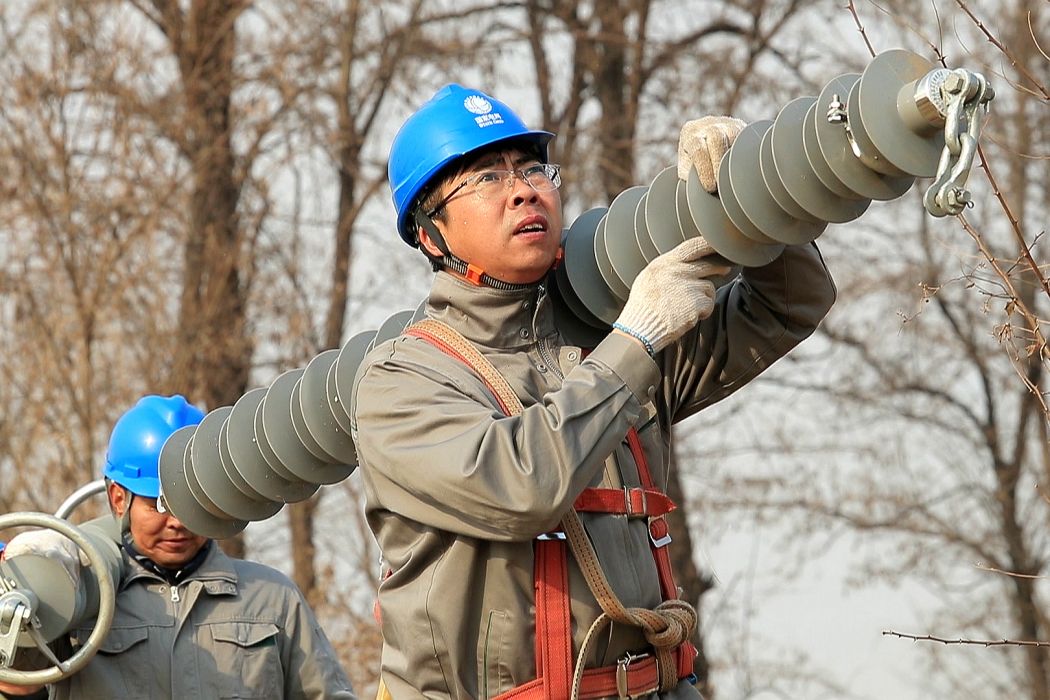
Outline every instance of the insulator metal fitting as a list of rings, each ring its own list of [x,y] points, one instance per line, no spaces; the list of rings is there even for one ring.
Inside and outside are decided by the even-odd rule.
[[[832,99],[828,105],[826,115],[826,119],[829,124],[845,124],[848,120],[846,105],[841,101],[840,94],[833,94]]]
[[[923,118],[933,126],[940,127],[945,125],[948,108],[948,102],[945,96],[945,92],[954,92],[950,86],[959,83],[954,89],[955,93],[962,88],[961,78],[952,71],[942,68],[931,71],[915,82],[914,99],[916,107]]]

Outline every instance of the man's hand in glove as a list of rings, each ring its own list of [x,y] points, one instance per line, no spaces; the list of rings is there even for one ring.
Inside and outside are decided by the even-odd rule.
[[[652,260],[641,272],[632,285],[628,301],[612,328],[639,340],[653,356],[683,335],[701,320],[710,316],[714,308],[715,287],[709,278],[728,274],[731,265],[715,252],[702,236],[689,239]]]
[[[740,132],[747,125],[741,120],[726,116],[707,116],[686,122],[680,133],[677,169],[679,179],[687,180],[690,168],[696,168],[702,186],[708,193],[714,193],[717,189],[717,177],[720,162]]]

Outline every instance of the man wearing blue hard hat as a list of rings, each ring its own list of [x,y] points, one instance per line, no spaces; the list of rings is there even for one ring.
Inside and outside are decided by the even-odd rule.
[[[482,92],[453,84],[441,89],[403,124],[390,149],[389,175],[400,238],[426,255],[436,272],[422,321],[370,351],[357,373],[349,412],[366,491],[368,521],[383,551],[384,569],[379,591],[383,640],[380,698],[697,698],[693,681],[695,610],[679,597],[670,567],[666,514],[675,507],[666,494],[672,425],[735,391],[812,333],[834,302],[835,288],[815,245],[789,246],[772,263],[748,269],[716,289],[711,279],[728,273],[727,263],[698,235],[652,260],[636,278],[614,328],[591,349],[574,346],[557,325],[545,280],[560,256],[562,221],[559,166],[548,161],[549,132],[529,129],[508,105]],[[687,122],[680,135],[678,173],[683,179],[695,169],[705,189],[714,191],[719,162],[743,124],[725,116]]]
[[[113,624],[98,653],[84,669],[50,688],[51,698],[204,698],[233,697],[295,698],[351,698],[355,696],[329,642],[297,587],[280,572],[257,563],[230,558],[211,540],[191,532],[159,502],[158,459],[165,440],[179,428],[199,423],[205,414],[180,396],[146,396],[117,420],[110,437],[103,474],[112,515],[120,527],[110,529],[119,542],[122,562]],[[74,543],[56,532],[47,530],[19,534],[7,546],[10,559],[27,552],[59,559],[76,586],[81,578],[81,559]],[[63,643],[73,650],[91,633],[93,618],[71,630]],[[7,696],[30,693],[49,696],[42,688],[2,689]],[[103,519],[85,525],[105,529]]]

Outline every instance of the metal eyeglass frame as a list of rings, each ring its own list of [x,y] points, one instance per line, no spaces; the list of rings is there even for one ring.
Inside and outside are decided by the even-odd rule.
[[[505,189],[509,189],[516,178],[520,179],[537,192],[552,192],[561,186],[560,165],[548,163],[542,163],[512,170],[500,169],[488,169],[474,174],[466,178],[455,187],[437,204],[424,214],[430,219],[445,206],[460,191],[469,185],[473,185],[475,194],[482,198],[488,198],[476,187],[487,178],[497,174]],[[551,186],[549,188],[539,187],[528,179],[538,173],[542,173]]]

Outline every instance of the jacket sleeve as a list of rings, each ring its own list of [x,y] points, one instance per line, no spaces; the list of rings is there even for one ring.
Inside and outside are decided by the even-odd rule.
[[[714,313],[664,352],[659,359],[663,370],[663,381],[658,402],[670,423],[679,421],[724,398],[754,378],[810,335],[827,314],[837,297],[834,283],[815,243],[802,246],[787,246],[781,256],[765,266],[744,269],[736,279],[718,290]]]
[[[284,700],[356,700],[356,696],[334,650],[312,611],[299,590],[289,582],[287,588],[290,601],[287,609],[281,656],[285,671],[285,681]]]
[[[655,395],[658,376],[656,363],[632,340],[614,335],[603,341],[588,358],[568,373],[559,389],[547,393],[538,404],[523,396],[524,410],[520,415],[505,417],[483,383],[470,369],[416,338],[402,338],[377,349],[360,371],[352,405],[354,435],[371,506],[409,516],[414,522],[470,537],[505,541],[526,540],[554,528],[575,498],[590,483],[640,414],[642,402]]]

